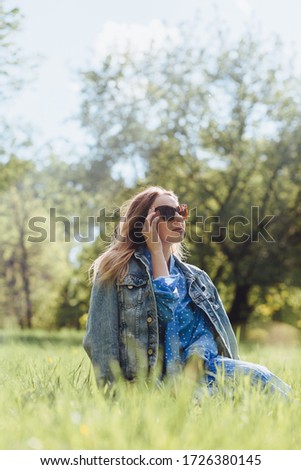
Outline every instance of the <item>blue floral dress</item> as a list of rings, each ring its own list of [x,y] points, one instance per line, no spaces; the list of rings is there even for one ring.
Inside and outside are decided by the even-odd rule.
[[[277,390],[282,394],[286,396],[291,393],[291,388],[279,378],[270,372],[267,368],[257,364],[236,360],[219,355],[217,345],[214,338],[214,328],[206,313],[197,306],[191,299],[187,290],[185,277],[182,271],[175,263],[173,255],[170,256],[169,276],[162,276],[152,280],[158,310],[160,343],[164,345],[164,371],[168,374],[176,372],[188,359],[192,355],[197,355],[203,359],[205,371],[204,380],[211,389],[213,387],[217,376],[222,372],[226,378],[234,379],[236,374],[248,374],[253,385],[259,383],[264,387],[268,384],[273,391]],[[152,271],[151,254],[145,247],[145,255],[148,261],[151,275]]]

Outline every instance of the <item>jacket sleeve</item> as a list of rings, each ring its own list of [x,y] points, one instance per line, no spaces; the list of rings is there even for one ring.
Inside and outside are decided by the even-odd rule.
[[[114,377],[111,366],[117,363],[120,364],[119,351],[119,335],[118,302],[116,285],[106,285],[100,284],[98,278],[95,279],[91,292],[86,333],[83,341],[83,345],[93,365],[98,386],[108,385],[112,384]]]

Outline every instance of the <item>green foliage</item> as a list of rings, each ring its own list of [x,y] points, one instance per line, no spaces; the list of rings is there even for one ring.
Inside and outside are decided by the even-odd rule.
[[[5,2],[1,1],[0,6],[0,45],[1,49],[0,64],[0,79],[1,83],[0,92],[0,100],[2,101],[6,99],[10,96],[12,90],[15,90],[21,87],[23,83],[23,77],[18,72],[21,61],[22,61],[19,49],[14,42],[15,36],[20,27],[21,14],[18,8],[11,9],[6,7]]]
[[[275,40],[272,50],[267,50],[260,37],[251,31],[235,42],[229,42],[226,27],[218,24],[215,33],[197,34],[201,28],[197,18],[194,23],[182,25],[176,43],[170,37],[161,51],[153,46],[139,55],[132,49],[109,54],[94,68],[83,72],[82,124],[90,131],[95,143],[93,157],[109,172],[127,162],[132,167],[134,180],[132,192],[149,184],[156,184],[173,189],[193,210],[187,228],[187,244],[191,254],[189,261],[205,269],[218,286],[227,286],[225,299],[232,322],[244,325],[252,315],[254,307],[250,299],[253,286],[261,291],[276,288],[281,283],[298,288],[300,273],[300,134],[300,79],[292,75],[289,67],[284,64],[279,42]],[[135,173],[138,160],[143,171]],[[278,309],[274,307],[275,318],[279,318]]]
[[[94,241],[75,241],[76,217],[80,219],[80,234],[87,235],[88,216],[97,218],[103,208],[108,215],[126,199],[149,184],[161,185],[172,189],[192,208],[187,228],[186,244],[191,253],[187,261],[206,270],[217,285],[232,322],[236,324],[277,319],[300,327],[300,200],[300,79],[292,75],[288,64],[284,63],[278,41],[269,52],[257,34],[251,31],[235,42],[229,42],[226,26],[218,23],[208,32],[196,17],[195,22],[179,25],[177,41],[168,36],[160,51],[154,43],[143,53],[130,49],[111,52],[95,67],[82,71],[82,99],[81,120],[93,139],[87,153],[78,162],[66,163],[49,148],[42,149],[45,161],[35,164],[37,152],[30,132],[1,121],[0,164],[1,218],[0,251],[2,263],[0,269],[0,325],[18,324],[24,326],[83,328],[88,309],[90,292],[87,273],[90,265],[106,246],[102,239],[109,240],[103,223],[94,228]],[[18,9],[8,9],[0,5],[1,85],[0,99],[6,100],[27,81],[18,71],[23,59],[13,40],[20,26],[21,15]],[[32,217],[44,217],[47,239],[41,242],[29,241],[27,236],[34,235],[27,224]],[[50,208],[54,208],[58,217],[65,217],[66,225],[58,221],[55,225],[55,241],[49,240]],[[264,240],[264,216],[274,215],[266,228],[275,241]],[[241,243],[245,232],[250,237]],[[259,208],[256,214],[251,207]]]
[[[262,322],[270,321],[272,319],[284,322],[301,328],[300,314],[301,294],[300,288],[288,286],[284,283],[280,283],[271,287],[263,288],[256,286],[253,287],[250,292],[250,303],[253,304],[253,321]]]
[[[42,326],[52,326],[57,302],[58,290],[63,282],[71,276],[71,269],[67,258],[68,252],[63,244],[56,241],[51,243],[48,237],[43,241],[36,241],[36,234],[32,233],[30,222],[35,218],[47,220],[46,208],[36,196],[36,191],[40,183],[34,169],[32,167],[3,194],[0,204],[2,230],[0,235],[1,245],[0,249],[2,261],[0,269],[2,288],[0,299],[0,320],[3,325],[16,321],[21,327]],[[30,237],[34,238],[30,242]]]
[[[84,329],[86,325],[86,321],[88,312],[91,286],[89,283],[89,269],[94,259],[96,259],[99,254],[99,243],[94,243],[83,248],[80,252],[77,258],[77,267],[74,268],[71,278],[67,280],[61,291],[58,305],[55,317],[55,323],[58,328],[65,327],[72,327],[78,329]]]
[[[14,156],[10,156],[12,157],[5,163],[0,162],[0,193],[6,190],[17,180],[22,177],[25,172],[32,166],[31,162],[26,161],[18,159]],[[0,153],[1,155],[1,148]]]
[[[0,99],[1,103],[11,99],[13,95],[24,86],[25,80],[25,68],[21,71],[21,65],[24,65],[24,60],[19,49],[15,43],[15,36],[20,28],[21,14],[18,8],[8,8],[4,2],[0,2],[0,47],[1,51],[0,60]],[[21,156],[20,147],[25,146],[28,141],[27,137],[16,139],[15,133],[6,120],[5,112],[1,114],[0,121],[0,192],[4,191],[26,171],[31,166],[30,162],[24,160]]]
[[[0,423],[1,432],[0,449],[188,449],[300,449],[300,376],[300,348],[258,348],[244,346],[242,350],[243,359],[264,364],[293,386],[293,401],[287,401],[275,395],[264,394],[256,388],[251,388],[246,380],[237,387],[235,394],[219,392],[214,398],[204,393],[200,401],[194,401],[195,385],[184,379],[176,383],[157,388],[154,384],[142,380],[134,384],[118,383],[115,395],[105,397],[96,387],[89,361],[81,345],[82,333],[65,330],[55,334],[47,332],[1,332],[0,369]]]

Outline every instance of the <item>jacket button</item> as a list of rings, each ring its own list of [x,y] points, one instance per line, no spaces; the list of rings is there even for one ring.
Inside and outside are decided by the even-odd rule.
[[[153,349],[149,348],[147,352],[149,354],[147,355],[152,355],[153,353]]]
[[[147,317],[147,323],[149,323],[149,325],[152,321],[152,317],[148,316],[150,317]]]

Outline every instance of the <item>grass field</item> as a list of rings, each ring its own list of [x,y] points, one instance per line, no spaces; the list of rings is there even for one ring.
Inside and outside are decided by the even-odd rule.
[[[219,393],[213,397],[204,395],[198,405],[192,400],[193,389],[191,384],[182,380],[173,388],[168,386],[159,389],[142,381],[135,385],[120,384],[116,397],[105,398],[96,388],[89,361],[81,345],[83,333],[64,331],[59,333],[37,332],[1,332],[0,333],[0,408],[0,449],[210,449],[300,449],[301,435],[301,403],[300,399],[301,379],[301,351],[296,347],[263,347],[241,345],[241,358],[265,365],[293,387],[293,400],[287,401],[276,395],[264,394],[255,388],[249,388],[246,380],[239,386],[235,395]]]

